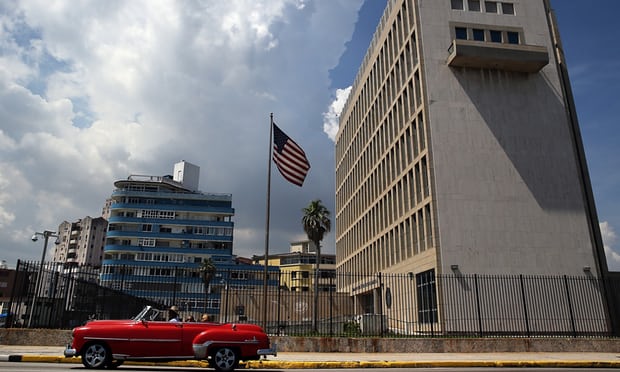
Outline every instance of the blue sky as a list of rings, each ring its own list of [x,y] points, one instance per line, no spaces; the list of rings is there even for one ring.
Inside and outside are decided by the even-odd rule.
[[[341,0],[319,1],[289,0],[236,0],[208,2],[149,0],[86,2],[56,0],[52,8],[45,0],[0,1],[0,258],[13,267],[18,259],[40,259],[41,245],[29,241],[33,231],[54,230],[63,220],[74,221],[85,216],[97,216],[113,190],[113,182],[133,174],[170,175],[174,163],[184,159],[201,167],[200,189],[207,192],[232,193],[235,212],[234,252],[244,257],[264,253],[266,166],[268,152],[269,114],[273,113],[278,126],[304,148],[312,166],[303,188],[293,186],[273,171],[269,252],[287,252],[289,242],[304,239],[300,212],[312,199],[320,199],[334,212],[334,152],[333,145],[334,122],[382,13],[385,0]],[[619,244],[614,231],[620,228],[618,210],[618,128],[614,108],[618,106],[620,70],[614,17],[620,12],[620,2],[613,0],[582,1],[556,0],[551,2],[557,11],[600,219],[613,268],[620,270]],[[324,252],[334,252],[334,232],[324,240]]]
[[[554,0],[551,4],[556,13],[568,67],[592,184],[602,233],[608,249],[608,265],[616,270],[620,271],[620,249],[616,234],[620,226],[620,196],[618,192],[620,188],[620,129],[617,110],[620,105],[620,52],[613,45],[618,34],[616,28],[617,20],[616,16],[620,10],[620,2],[612,0],[598,0],[594,2],[585,2],[574,0]]]

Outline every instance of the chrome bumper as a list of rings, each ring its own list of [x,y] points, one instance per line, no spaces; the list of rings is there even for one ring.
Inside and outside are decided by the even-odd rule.
[[[265,356],[270,355],[277,356],[277,346],[278,345],[274,344],[273,345],[271,348],[267,349],[259,349],[257,350],[257,354],[260,356]]]
[[[208,342],[204,344],[195,344],[191,345],[193,346],[194,355],[196,359],[205,359],[207,356],[207,349],[210,343],[211,342]]]
[[[67,357],[73,357],[77,356],[77,352],[76,349],[71,348],[71,345],[67,345],[66,349],[64,351],[64,356]]]

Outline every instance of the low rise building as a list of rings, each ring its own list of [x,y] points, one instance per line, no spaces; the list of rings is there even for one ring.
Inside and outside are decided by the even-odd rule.
[[[280,285],[292,292],[300,292],[313,291],[315,286],[314,280],[317,260],[316,247],[313,242],[306,240],[307,241],[294,242],[290,243],[290,252],[284,253],[269,255],[267,261],[270,266],[280,267]],[[319,272],[318,275],[319,279],[318,288],[319,291],[335,291],[335,276],[336,258],[334,254],[320,254]],[[264,256],[254,256],[253,261],[258,264],[264,265],[265,261]]]

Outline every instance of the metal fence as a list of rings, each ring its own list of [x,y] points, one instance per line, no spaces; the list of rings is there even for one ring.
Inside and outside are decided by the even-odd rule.
[[[269,334],[292,335],[318,335],[338,337],[426,337],[430,336],[513,337],[561,336],[578,337],[607,337],[613,335],[611,302],[619,300],[606,294],[610,288],[620,288],[620,280],[615,279],[611,285],[596,277],[542,276],[438,275],[432,271],[422,273],[382,274],[367,276],[327,272],[320,273],[318,295],[314,294],[314,275],[312,271],[270,272],[266,289],[261,271],[246,272],[231,270],[217,273],[216,278],[206,287],[194,270],[181,268],[165,271],[154,268],[159,275],[124,276],[121,286],[108,280],[108,287],[99,285],[101,276],[98,269],[83,267],[65,267],[59,264],[45,264],[43,268],[37,262],[19,262],[9,309],[11,319],[6,327],[70,328],[89,319],[127,319],[133,317],[145,304],[163,308],[173,304],[179,307],[182,315],[197,318],[205,312],[211,315],[213,320],[223,322],[248,322],[261,324]]]
[[[88,319],[128,319],[134,317],[145,305],[162,306],[157,302],[149,299],[132,296],[117,290],[105,287],[99,285],[99,270],[91,267],[66,266],[58,263],[44,263],[42,267],[39,262],[18,261],[8,308],[6,327],[16,327],[66,329],[85,323]]]

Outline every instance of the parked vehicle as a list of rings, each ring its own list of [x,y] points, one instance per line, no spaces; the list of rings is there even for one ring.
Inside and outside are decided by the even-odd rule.
[[[166,312],[147,306],[132,320],[94,320],[73,329],[71,342],[63,353],[67,357],[81,356],[83,365],[87,368],[116,368],[126,360],[143,361],[207,360],[210,366],[221,372],[233,371],[241,360],[258,360],[261,356],[278,355],[275,346],[271,347],[269,339],[261,327],[251,324],[218,323],[208,322],[170,322],[165,319]]]

